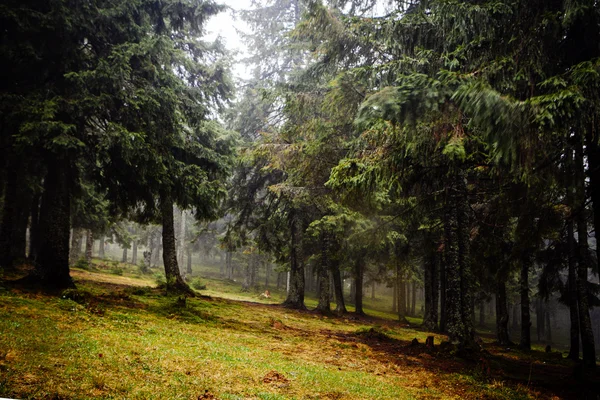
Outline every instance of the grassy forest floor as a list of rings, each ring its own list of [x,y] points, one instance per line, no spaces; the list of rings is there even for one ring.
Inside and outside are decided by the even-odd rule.
[[[436,399],[555,399],[559,398],[596,399],[600,390],[599,374],[582,374],[575,364],[560,357],[560,353],[522,352],[493,345],[493,338],[484,336],[484,352],[470,361],[459,359],[440,344],[446,337],[435,334],[435,349],[425,348],[424,341],[431,333],[420,330],[416,324],[401,324],[382,313],[366,309],[368,317],[358,317],[351,313],[341,317],[325,317],[315,313],[287,310],[277,305],[283,295],[279,293],[269,300],[261,299],[254,293],[241,293],[237,285],[217,279],[203,279],[206,288],[198,297],[185,299],[166,296],[151,276],[129,274],[125,267],[87,270],[75,269],[71,272],[78,288],[54,296],[22,289],[6,281],[0,282],[0,397],[27,399],[75,399],[98,398],[155,399],[398,399],[413,398]]]

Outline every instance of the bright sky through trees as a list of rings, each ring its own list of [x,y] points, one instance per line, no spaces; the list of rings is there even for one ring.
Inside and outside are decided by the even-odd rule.
[[[241,61],[248,50],[246,46],[241,39],[237,31],[246,31],[246,25],[239,17],[235,15],[238,10],[251,8],[251,0],[224,0],[220,3],[227,5],[230,9],[215,16],[210,19],[207,25],[208,38],[212,40],[219,36],[223,39],[227,48],[234,52],[234,63],[232,66],[233,73],[236,78],[247,78],[248,74],[245,67]]]

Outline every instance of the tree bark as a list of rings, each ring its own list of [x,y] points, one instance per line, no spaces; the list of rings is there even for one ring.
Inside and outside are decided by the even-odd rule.
[[[187,251],[187,266],[186,271],[190,276],[192,273],[192,251],[191,246],[187,246],[186,253]]]
[[[455,187],[450,186],[447,190],[447,200],[444,225],[445,233],[445,246],[444,246],[446,266],[446,326],[450,341],[455,344],[460,344],[463,340],[465,335],[465,331],[462,319],[461,298],[461,286],[458,243],[458,219],[456,207],[456,200]]]
[[[68,159],[53,159],[48,166],[48,172],[44,184],[44,189],[40,214],[40,245],[35,275],[47,288],[56,289],[70,288],[75,286],[70,276],[69,263],[70,208],[70,197],[71,193],[70,182],[70,167]]]
[[[570,348],[568,358],[575,360],[579,360],[579,339],[580,335],[579,330],[580,323],[579,319],[577,283],[576,253],[575,242],[573,235],[574,229],[573,212],[574,208],[573,184],[574,178],[572,150],[568,148],[565,155],[566,171],[567,176],[565,184],[566,190],[566,203],[571,209],[571,215],[568,219],[566,232],[567,236],[568,262],[568,291],[570,322]]]
[[[177,261],[177,256],[174,225],[173,201],[169,194],[161,193],[161,202],[162,224],[163,260],[167,284],[167,291],[179,293],[183,293],[194,296],[194,293],[183,279],[180,273]]]
[[[92,262],[93,244],[94,242],[92,230],[88,229],[87,231],[86,229],[86,240],[85,255],[86,261],[90,267]]]
[[[40,230],[39,217],[40,211],[41,193],[35,194],[32,204],[31,215],[30,234],[29,253],[28,258],[35,264],[37,259],[37,255],[39,250],[40,236]]]
[[[283,304],[286,308],[301,309],[306,309],[304,302],[305,289],[304,268],[304,263],[302,251],[302,228],[300,219],[296,209],[291,209],[289,217],[291,239],[290,260],[289,283],[289,289],[287,293],[287,297]]]
[[[593,218],[595,231],[600,233],[600,147],[598,143],[597,130],[595,129],[586,129],[586,146],[588,165],[589,163],[588,172],[590,182],[589,189],[593,207]],[[600,246],[596,246],[597,260],[595,267],[596,267],[596,274],[600,277]]]
[[[340,269],[339,266],[339,261],[335,260],[331,260],[331,270],[334,289],[336,305],[335,313],[339,315],[347,313],[343,292],[343,288]]]
[[[596,367],[596,354],[592,324],[589,310],[590,310],[588,295],[588,269],[587,264],[589,248],[588,243],[588,231],[585,206],[586,201],[585,184],[585,178],[583,154],[583,146],[580,140],[576,147],[575,160],[576,199],[578,208],[577,219],[578,247],[577,294],[578,294],[580,330],[583,358],[584,365],[591,367]]]
[[[445,250],[440,256],[440,270],[439,274],[440,278],[440,288],[439,292],[440,302],[440,313],[439,332],[447,332],[447,323],[446,325],[447,318],[446,295],[447,284],[446,279],[446,265]]]
[[[105,257],[105,236],[103,235],[101,235],[99,239],[99,244],[98,255],[100,259],[104,259]]]
[[[24,178],[25,172],[22,163],[8,161],[9,168],[16,169],[9,172],[7,177],[3,202],[2,217],[0,228],[0,267],[12,270],[16,263],[20,262],[25,260],[27,247],[26,236],[28,221],[34,194],[28,183]]]
[[[128,251],[127,247],[123,247],[122,263],[127,263],[128,261]],[[126,246],[125,244],[124,246]]]
[[[432,248],[424,267],[424,277],[425,307],[423,324],[426,329],[430,331],[434,331],[437,330],[438,316],[438,293],[437,270],[438,258],[434,248]]]
[[[228,280],[233,280],[233,273],[232,256],[232,252],[228,250],[226,252],[226,276]]]
[[[411,286],[411,300],[412,298],[411,305],[411,316],[413,316],[413,318],[416,314],[416,296],[417,288],[416,283],[413,279]]]
[[[406,322],[406,299],[405,301],[406,293],[405,286],[403,277],[403,273],[400,260],[396,260],[396,276],[397,298],[398,321],[402,322]]]
[[[461,347],[476,348],[474,345],[474,330],[473,323],[474,309],[473,282],[475,281],[471,266],[470,243],[471,221],[466,174],[461,167],[456,174],[456,196],[457,232],[456,237],[458,244],[458,255],[460,286],[461,318],[463,333],[461,340]]]
[[[363,255],[359,255],[356,260],[354,266],[355,292],[355,311],[357,314],[364,315],[363,304],[363,284],[365,264],[365,260]]]
[[[327,233],[322,233],[321,238],[321,263],[318,269],[318,283],[319,301],[317,307],[318,311],[324,314],[331,314],[330,303],[330,294],[329,289],[330,285],[329,272],[330,268],[329,255],[329,239]]]
[[[132,246],[132,264],[137,265],[137,258],[138,248],[138,244],[137,240],[134,240]]]
[[[523,350],[531,350],[531,321],[530,310],[529,287],[529,271],[532,259],[532,258],[529,254],[525,254],[522,261],[520,273],[520,282],[519,280],[520,288],[521,312],[521,329],[520,348]]]
[[[505,277],[500,276],[497,283],[496,300],[496,330],[498,343],[503,346],[510,345],[511,343],[508,331],[509,313],[508,313],[506,289],[506,281]]]
[[[392,287],[393,294],[392,305],[392,311],[393,313],[397,313],[397,308],[398,302],[397,297],[398,289],[397,284],[397,280],[394,276]]]
[[[70,259],[70,264],[75,264],[81,257],[81,250],[84,234],[84,230],[80,228],[73,228],[71,240]]]

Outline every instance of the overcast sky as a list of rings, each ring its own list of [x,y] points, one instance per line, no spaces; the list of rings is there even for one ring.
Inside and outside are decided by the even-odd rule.
[[[220,0],[219,2],[232,8],[233,10],[229,10],[211,18],[207,25],[208,38],[212,40],[219,36],[221,36],[225,42],[228,49],[242,53],[236,57],[241,58],[243,53],[247,52],[247,48],[240,39],[237,33],[236,28],[243,31],[247,31],[247,27],[239,18],[235,19],[234,14],[234,10],[249,9],[251,6],[251,0]],[[238,78],[247,77],[244,66],[238,62],[233,65],[233,73]]]

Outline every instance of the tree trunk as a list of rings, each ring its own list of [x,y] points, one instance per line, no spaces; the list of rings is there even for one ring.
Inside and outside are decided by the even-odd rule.
[[[529,288],[529,271],[532,259],[531,255],[527,254],[523,258],[520,273],[520,282],[519,280],[520,288],[521,312],[521,329],[520,348],[523,350],[531,350],[531,322],[530,311]]]
[[[439,292],[440,302],[440,313],[439,332],[447,332],[447,328],[446,324],[447,318],[446,295],[447,284],[446,279],[446,265],[445,250],[440,256],[440,274],[439,272],[440,280],[440,288]]]
[[[86,232],[86,240],[85,255],[86,261],[90,267],[92,262],[93,244],[94,242],[92,229],[91,231],[89,228]]]
[[[334,289],[336,305],[335,313],[339,315],[343,314],[347,312],[345,305],[345,302],[343,294],[343,287],[339,265],[339,261],[335,260],[331,260],[331,270]]]
[[[153,265],[157,267],[159,266],[160,260],[160,254],[162,245],[161,241],[162,237],[162,233],[161,231],[161,236],[155,238],[155,249],[153,257]]]
[[[482,300],[480,300],[479,309],[479,325],[480,327],[484,327],[485,325],[485,302],[482,298]]]
[[[40,245],[35,275],[47,288],[59,289],[75,287],[70,276],[69,263],[70,206],[70,167],[68,159],[59,159],[49,163],[47,175],[44,182],[44,189],[40,214]]]
[[[127,263],[128,261],[128,251],[127,247],[123,247],[122,263]],[[124,246],[126,246],[125,244]]]
[[[447,195],[444,226],[445,234],[445,246],[444,246],[446,266],[446,326],[450,341],[455,344],[460,344],[463,340],[465,336],[465,330],[462,319],[461,298],[461,286],[459,256],[458,239],[457,235],[458,229],[458,217],[456,207],[456,196],[454,187],[449,187]]]
[[[577,293],[578,295],[580,330],[583,358],[584,365],[591,367],[595,367],[596,361],[594,337],[590,313],[588,294],[588,271],[587,262],[589,249],[588,244],[588,231],[585,206],[586,201],[585,184],[585,178],[583,154],[583,146],[580,140],[576,147],[575,158],[576,201],[578,206],[577,223],[578,243],[579,241],[578,262]]]
[[[137,240],[134,240],[132,246],[132,264],[137,265],[137,255],[138,251],[137,246],[138,248],[138,244]]]
[[[165,193],[161,193],[161,202],[162,224],[163,260],[167,284],[167,291],[181,292],[193,296],[194,292],[189,287],[182,278],[177,261],[177,257],[175,235],[174,224],[173,201],[169,195]]]
[[[364,315],[363,304],[363,283],[365,264],[364,255],[359,255],[356,260],[354,266],[355,292],[355,311],[357,314]]]
[[[392,311],[393,313],[397,313],[397,308],[398,302],[397,298],[398,288],[397,284],[397,280],[394,276],[394,280],[392,286],[393,295],[392,306]]]
[[[425,301],[424,299],[425,306],[423,324],[425,328],[430,331],[433,331],[437,330],[438,316],[438,293],[437,270],[438,258],[434,248],[432,248],[424,268],[424,283]]]
[[[411,292],[412,301],[411,304],[411,315],[414,317],[416,314],[416,296],[417,288],[416,283],[413,279],[412,283]]]
[[[24,261],[26,257],[27,244],[26,239],[28,221],[34,194],[33,190],[29,187],[29,183],[25,179],[25,166],[21,163],[8,161],[9,168],[14,168],[7,175],[4,197],[3,201],[2,218],[0,228],[0,266],[8,269],[12,269],[16,263]],[[13,158],[13,155],[7,158]]]
[[[404,283],[403,274],[401,267],[400,261],[396,259],[396,276],[397,298],[397,305],[398,319],[402,322],[406,322],[406,303],[405,299],[406,295],[405,291],[406,287]]]
[[[37,254],[39,249],[40,237],[39,218],[40,208],[41,194],[39,193],[35,195],[32,203],[30,233],[29,253],[28,258],[35,264],[37,258]]]
[[[319,301],[317,306],[317,310],[322,313],[327,314],[331,314],[330,303],[330,294],[329,289],[330,285],[329,272],[330,268],[329,255],[329,239],[327,233],[322,233],[321,238],[321,263],[318,269],[318,283]]]
[[[232,256],[232,252],[228,250],[226,252],[226,276],[228,280],[233,280],[233,275]]]
[[[600,147],[598,143],[597,130],[593,129],[586,129],[586,146],[588,165],[589,163],[588,172],[590,182],[589,189],[591,198],[593,205],[593,217],[595,232],[600,232]],[[596,246],[597,260],[595,265],[596,269],[596,274],[600,277],[600,245]]]
[[[192,251],[191,246],[188,246],[186,250],[187,254],[187,266],[186,271],[190,276],[192,273]]]
[[[545,327],[546,336],[546,340],[548,343],[552,343],[551,325],[550,312],[546,304],[545,311],[545,321],[546,329]]]
[[[290,212],[289,219],[291,235],[290,263],[289,280],[289,288],[286,299],[283,304],[286,308],[305,309],[304,300],[305,289],[304,268],[304,263],[302,251],[302,231],[301,222],[296,210],[292,209]]]
[[[574,223],[573,219],[574,201],[572,187],[573,189],[573,162],[572,151],[569,147],[566,152],[565,160],[566,166],[566,173],[567,175],[565,184],[566,190],[566,203],[571,209],[571,215],[568,219],[566,232],[567,236],[568,262],[568,292],[570,319],[570,348],[568,358],[575,360],[579,360],[579,339],[580,335],[579,330],[580,323],[579,319],[577,283],[576,253],[575,242],[573,235],[574,231]]]
[[[101,235],[99,239],[99,244],[98,255],[100,259],[104,259],[105,257],[105,236],[103,235]]]
[[[506,289],[506,279],[503,277],[499,277],[497,284],[496,302],[496,330],[498,342],[501,346],[506,346],[511,344],[508,331],[509,313],[508,313]]]
[[[71,265],[75,264],[81,257],[81,250],[84,234],[84,230],[80,228],[73,228],[71,237],[70,260]]]
[[[247,292],[250,290],[251,284],[251,274],[253,258],[252,254],[248,255],[248,259],[244,269],[244,279],[242,283],[242,287],[241,291],[243,292]]]
[[[456,237],[458,245],[458,254],[460,285],[461,319],[463,334],[461,341],[461,347],[478,348],[474,344],[474,329],[473,325],[474,307],[473,284],[475,279],[471,267],[470,242],[471,222],[470,214],[471,210],[468,197],[467,179],[464,171],[461,167],[456,175],[456,194],[457,232]]]

